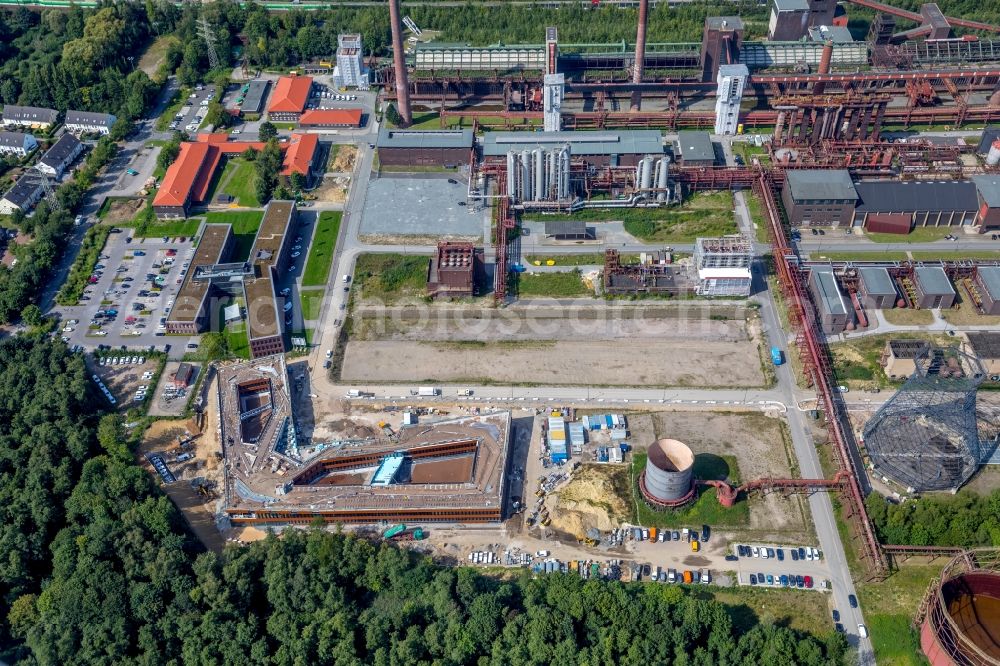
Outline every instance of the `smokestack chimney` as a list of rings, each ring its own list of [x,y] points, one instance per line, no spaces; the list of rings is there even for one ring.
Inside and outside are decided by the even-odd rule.
[[[644,58],[646,39],[646,34],[648,19],[648,0],[640,0],[634,64],[632,82],[637,85],[641,84],[644,70]],[[638,112],[641,108],[641,91],[635,90],[632,94],[631,99],[630,112]]]
[[[408,80],[403,47],[403,43],[400,4],[400,0],[389,0],[390,17],[394,66],[394,74],[396,89],[398,110],[404,127],[409,126],[412,122],[412,115],[409,96]]]
[[[833,40],[827,40],[824,44],[818,69],[818,74],[830,74],[833,52]],[[814,95],[822,95],[826,86],[823,82],[817,82],[814,87],[813,92]]]

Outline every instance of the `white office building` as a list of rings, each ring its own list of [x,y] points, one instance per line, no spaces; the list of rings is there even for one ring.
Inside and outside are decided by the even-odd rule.
[[[740,107],[749,75],[748,68],[743,64],[723,65],[718,68],[717,84],[715,135],[736,135],[739,122]]]

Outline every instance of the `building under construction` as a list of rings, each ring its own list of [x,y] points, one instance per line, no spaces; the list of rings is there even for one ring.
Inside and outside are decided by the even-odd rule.
[[[609,248],[605,253],[603,276],[603,293],[614,295],[645,294],[672,295],[692,292],[694,288],[686,269],[673,263],[671,252],[667,250],[651,253],[641,253],[639,263],[623,263],[619,251]]]
[[[298,441],[292,412],[289,381],[298,381],[289,377],[281,356],[265,361],[219,367],[218,396],[225,479],[225,512],[234,525],[311,524],[317,519],[327,523],[362,524],[384,522],[498,522],[505,516],[510,412],[497,412],[405,427],[389,437],[316,443]]]

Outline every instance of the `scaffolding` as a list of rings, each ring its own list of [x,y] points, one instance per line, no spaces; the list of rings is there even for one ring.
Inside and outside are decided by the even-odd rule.
[[[914,373],[894,397],[883,405],[864,427],[864,442],[874,470],[913,492],[951,490],[957,490],[976,472],[985,455],[979,437],[976,410],[976,392],[985,377],[984,367],[978,358],[955,347],[928,347],[914,359],[916,368]]]

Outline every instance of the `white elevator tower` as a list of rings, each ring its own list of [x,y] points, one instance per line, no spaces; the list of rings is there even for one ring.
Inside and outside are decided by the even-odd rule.
[[[718,70],[717,83],[715,135],[736,135],[739,122],[740,107],[749,75],[748,68],[743,63],[734,65],[721,65]]]
[[[564,94],[565,80],[564,74],[557,73],[557,50],[558,36],[556,27],[547,27],[546,32],[546,69],[543,81],[543,116],[544,132],[554,132],[561,130],[561,107]]]

